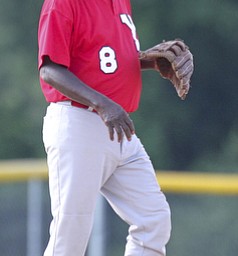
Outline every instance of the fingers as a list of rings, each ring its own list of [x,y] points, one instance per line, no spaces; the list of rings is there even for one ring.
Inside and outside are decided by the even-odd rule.
[[[188,51],[189,53],[188,46],[181,40],[177,39],[175,40],[169,41],[165,41],[145,51],[141,51],[139,57],[140,59],[147,60],[155,60],[159,58],[166,58],[172,63],[176,58],[182,54],[182,52]]]
[[[177,56],[179,56],[183,50],[184,49],[180,47],[177,45],[173,45],[175,46],[171,47],[170,51],[174,51],[172,52]]]
[[[106,123],[107,127],[108,127],[110,140],[112,140],[113,142],[114,138],[114,127],[113,126]]]
[[[175,51],[178,50],[184,51],[189,48],[187,46],[182,40],[178,39],[174,39],[176,40],[164,41],[162,43],[155,46],[157,48],[161,51],[167,51],[171,50],[171,49]]]
[[[130,141],[132,137],[133,134],[135,134],[135,129],[133,121],[129,118],[129,117],[128,115],[128,119],[127,119],[124,127],[123,128],[124,133],[127,139],[128,140]]]
[[[179,82],[176,87],[177,92],[179,97],[183,100],[185,99],[190,87],[190,81],[194,70],[193,57],[189,50],[186,50],[185,54],[181,54],[181,56],[177,57],[173,64],[172,65],[174,71],[176,76],[179,81]]]
[[[182,40],[176,40],[176,44],[174,45],[176,45],[183,51],[184,51],[189,48],[188,47]]]
[[[185,78],[186,76],[188,81],[192,75],[194,67],[193,68],[193,63],[190,61],[186,61],[188,62],[184,63],[184,65],[177,70],[175,69],[176,76],[181,80]]]
[[[185,84],[179,87],[179,89],[177,91],[178,96],[183,100],[185,100],[186,97],[188,93],[190,85],[188,84],[190,83],[186,84]]]
[[[173,69],[176,70],[180,69],[183,65],[185,65],[186,62],[189,62],[191,66],[192,64],[193,66],[193,57],[190,51],[187,50],[185,53],[183,53],[178,56],[177,57],[172,64],[173,65]]]
[[[135,132],[135,130],[133,122],[129,117],[130,116],[126,114],[122,117],[117,118],[119,119],[115,119],[108,121],[105,122],[105,123],[108,128],[110,140],[111,138],[112,142],[115,138],[115,134],[116,132],[118,142],[120,142],[122,141],[124,136],[126,136],[127,140],[130,141],[132,137],[132,136]]]
[[[119,143],[120,142],[124,139],[122,138],[125,137],[130,141],[132,137],[132,136],[135,132],[135,130],[133,122],[130,118],[128,113],[118,104],[105,97],[97,107],[97,112],[102,119],[105,124],[108,128],[110,140],[114,140],[115,136],[115,132]]]
[[[176,90],[179,97],[184,101],[189,91],[190,87],[190,80],[192,72],[192,70],[188,68],[187,71],[190,71],[185,74],[183,74],[183,77],[180,73],[180,77],[174,73],[173,74],[170,79],[170,80],[174,86]]]
[[[163,41],[162,43],[155,46],[141,53],[140,55],[143,59],[155,61],[155,70],[159,71],[162,77],[170,80],[175,87],[179,97],[182,99],[185,99],[190,87],[190,80],[193,73],[194,67],[193,60],[193,56],[189,50],[188,46],[180,39],[169,41]]]

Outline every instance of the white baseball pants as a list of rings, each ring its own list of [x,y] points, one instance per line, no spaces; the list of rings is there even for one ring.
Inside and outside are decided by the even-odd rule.
[[[170,211],[168,204],[157,182],[153,167],[150,160],[137,136],[133,135],[132,141],[128,142],[126,139],[121,143],[109,139],[108,129],[97,114],[84,109],[74,107],[67,103],[51,103],[44,118],[43,133],[43,139],[46,151],[49,171],[49,185],[51,201],[51,209],[53,218],[50,228],[50,240],[43,256],[84,256],[92,228],[93,218],[98,193],[102,193],[117,214],[130,225],[125,252],[124,256],[165,256],[165,246],[169,239],[171,230]]]

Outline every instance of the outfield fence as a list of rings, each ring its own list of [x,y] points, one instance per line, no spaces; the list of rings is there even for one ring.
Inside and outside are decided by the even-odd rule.
[[[47,165],[45,160],[35,160],[18,160],[0,161],[0,183],[3,184],[18,183],[25,182],[27,185],[27,204],[26,239],[26,256],[42,256],[42,220],[43,222],[42,214],[43,210],[42,205],[43,184],[45,184],[48,178],[47,169]],[[223,174],[195,172],[157,171],[156,174],[159,182],[163,191],[167,193],[192,194],[226,195],[233,196],[238,195],[238,174]],[[104,245],[103,228],[105,223],[104,212],[104,202],[102,198],[99,198],[94,228],[87,254],[87,256],[104,256]]]
[[[238,174],[230,173],[215,173],[193,172],[171,171],[168,170],[164,171],[161,170],[156,172],[158,180],[161,186],[162,190],[166,192],[179,193],[211,194],[234,195],[238,195]],[[0,161],[0,182],[19,182],[23,181],[40,180],[46,180],[48,177],[47,169],[47,165],[45,160],[11,160],[9,161]]]

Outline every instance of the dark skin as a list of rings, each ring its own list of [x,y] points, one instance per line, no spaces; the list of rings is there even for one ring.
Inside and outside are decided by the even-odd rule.
[[[43,64],[40,70],[40,76],[45,82],[49,84],[53,87],[72,100],[93,108],[98,114],[102,119],[105,124],[108,128],[109,132],[109,136],[111,140],[114,140],[114,134],[117,133],[118,142],[121,142],[123,138],[124,133],[128,141],[130,141],[132,136],[135,132],[134,125],[127,112],[119,105],[107,97],[91,88],[84,83],[65,67],[61,65],[55,63],[51,61],[49,57],[45,56]],[[141,61],[141,70],[150,69],[154,69],[154,63],[147,61]]]

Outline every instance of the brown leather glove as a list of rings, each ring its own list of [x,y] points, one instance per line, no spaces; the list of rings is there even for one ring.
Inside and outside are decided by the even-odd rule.
[[[162,77],[171,81],[175,88],[179,97],[184,100],[189,91],[190,87],[190,80],[193,73],[194,67],[193,60],[193,56],[189,50],[188,46],[180,39],[168,41],[163,41],[163,42],[145,51],[140,51],[140,59],[148,61],[154,61],[154,68],[159,71]]]

